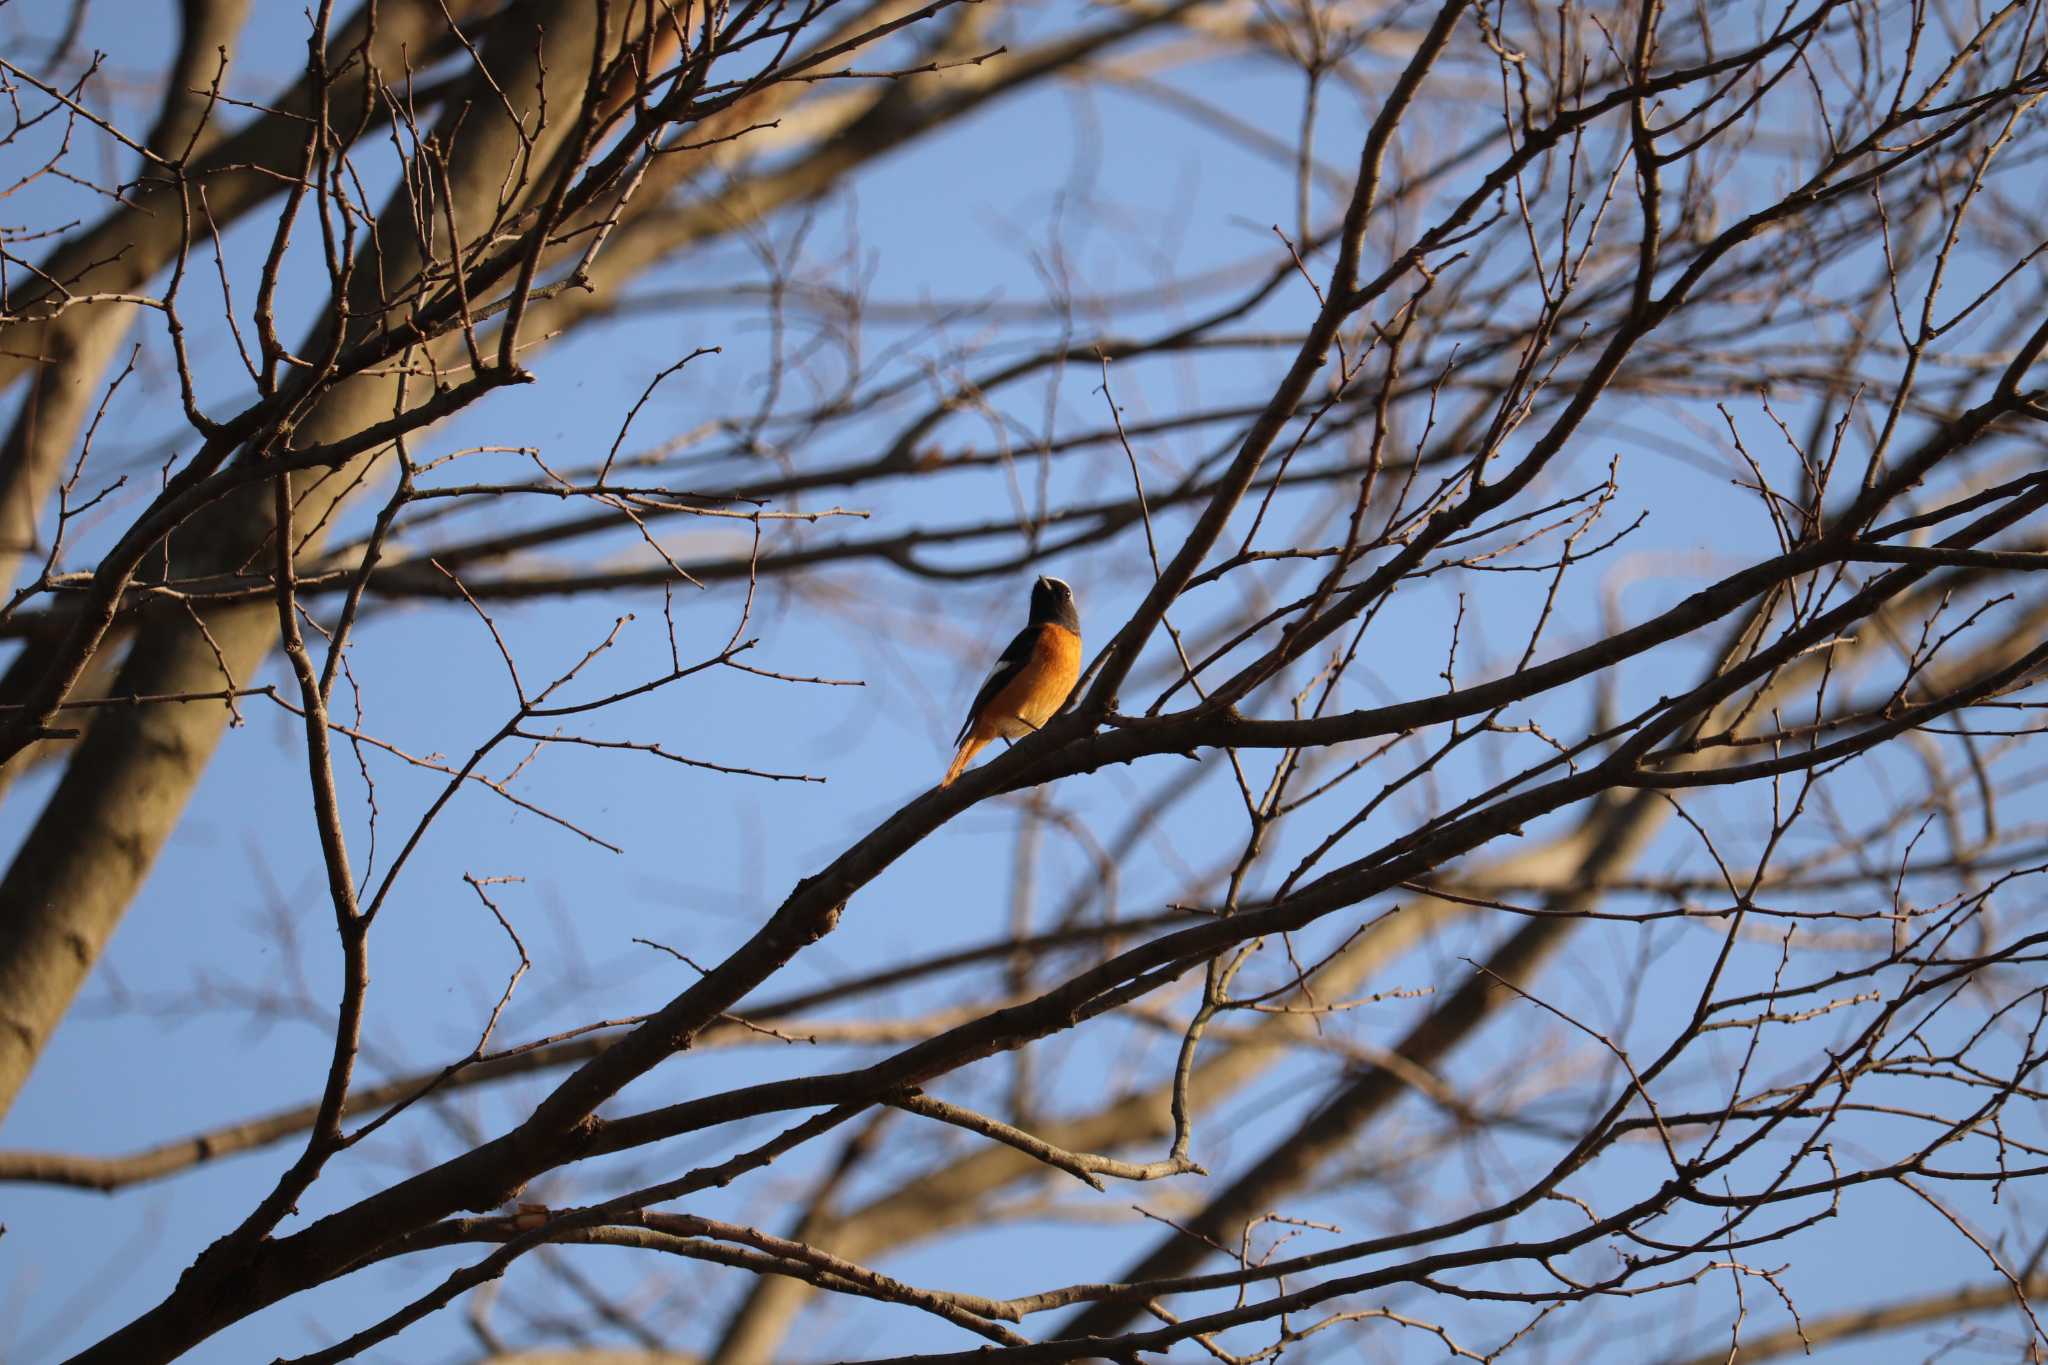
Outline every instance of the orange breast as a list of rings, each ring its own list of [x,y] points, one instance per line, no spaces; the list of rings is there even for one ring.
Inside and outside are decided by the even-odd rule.
[[[1049,624],[1041,628],[1031,656],[1019,674],[992,699],[975,731],[978,735],[987,725],[990,737],[1016,738],[1037,728],[1055,715],[1068,699],[1080,674],[1081,644],[1080,635],[1061,626]]]

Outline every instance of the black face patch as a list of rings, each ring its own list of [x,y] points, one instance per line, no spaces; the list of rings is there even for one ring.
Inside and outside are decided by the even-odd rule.
[[[1031,596],[1030,621],[1034,624],[1052,622],[1079,633],[1078,613],[1071,588],[1064,581],[1047,576],[1036,579]]]

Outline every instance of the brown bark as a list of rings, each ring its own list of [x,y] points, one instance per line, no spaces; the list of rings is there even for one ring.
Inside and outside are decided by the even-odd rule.
[[[227,723],[224,708],[179,706],[142,708],[101,717],[70,759],[64,775],[0,884],[0,1069],[0,1117],[4,1115],[178,819]],[[223,686],[214,646],[235,680],[251,678],[275,643],[278,622],[272,609],[253,604],[205,613],[210,645],[182,612],[152,612],[143,622],[116,687],[145,695]],[[588,73],[594,35],[581,6],[565,2],[560,13],[535,13],[544,35],[545,82],[536,67],[531,28],[502,25],[485,52],[501,89],[535,92],[544,84],[551,114],[548,126],[529,129],[538,161],[554,155],[570,137]],[[493,101],[479,99],[450,144],[448,178],[468,222],[488,223],[522,145],[520,131]],[[174,573],[231,572],[261,545],[269,529],[268,497],[260,492],[216,506],[178,537]],[[384,281],[407,281],[431,260],[431,248],[410,231],[415,222],[402,186],[353,276],[352,301],[365,334],[382,312]],[[398,377],[367,373],[334,386],[295,431],[298,446],[344,439],[404,408]],[[352,468],[295,480],[301,524],[318,525],[352,482]]]

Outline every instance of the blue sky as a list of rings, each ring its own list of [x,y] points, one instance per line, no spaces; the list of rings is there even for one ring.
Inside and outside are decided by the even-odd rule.
[[[738,944],[792,885],[933,781],[977,674],[961,658],[990,656],[1021,620],[1028,575],[950,584],[858,559],[794,590],[768,583],[750,626],[760,667],[865,682],[861,688],[810,688],[718,671],[606,711],[583,734],[647,739],[699,759],[818,774],[826,782],[769,784],[623,755],[552,749],[523,774],[520,790],[625,850],[616,855],[480,792],[460,796],[420,848],[374,937],[369,1076],[434,1066],[468,1050],[515,957],[463,876],[524,878],[493,890],[534,960],[498,1029],[500,1043],[654,1008],[689,981],[690,969],[632,940],[651,938],[707,963]],[[330,1008],[337,973],[295,719],[257,700],[223,744],[183,823],[0,1134],[6,1146],[115,1153],[307,1099],[326,1055],[327,1016],[285,1017],[298,991]],[[1039,301],[1052,259],[1103,293],[1272,256],[1293,202],[1287,172],[1138,98],[1057,86],[1002,103],[880,164],[821,206],[801,241],[806,272],[864,285],[876,300]],[[295,1150],[284,1145],[109,1198],[15,1186],[0,1193],[0,1353],[29,1365],[85,1344],[158,1299],[199,1248],[237,1219]],[[644,448],[753,402],[774,340],[737,305],[634,315],[550,347],[530,362],[542,382],[497,394],[421,443],[427,457],[479,444],[539,446],[552,464],[595,459],[656,371],[698,346],[717,345],[648,401],[627,448]],[[1610,525],[1648,516],[1612,561],[1612,611],[1640,620],[1770,540],[1727,452],[1669,415],[1621,410],[1550,481],[1552,497],[1594,483],[1618,454],[1626,476]],[[860,894],[837,932],[802,956],[769,995],[1001,934],[1009,920],[1015,815],[1005,801],[966,813]],[[351,657],[371,729],[411,751],[466,755],[515,705],[490,637],[460,609],[376,606]],[[907,1281],[1001,1294],[1113,1274],[1155,1235],[1128,1207],[1176,1197],[1158,1186],[1093,1195],[1075,1186],[1041,1217],[905,1248],[880,1264]],[[1213,877],[1243,837],[1242,810],[1222,764],[1163,757],[1062,782],[1050,798],[1104,840],[1159,782],[1193,783],[1163,842],[1144,844],[1118,871],[1120,912],[1141,915]],[[1801,1234],[1786,1280],[1804,1314],[1986,1275],[1981,1261],[1930,1210],[1891,1190],[1858,1192],[1835,1219]],[[1589,927],[1541,979],[1544,997],[1597,1019],[1628,1017],[1633,1045],[1653,1048],[1688,1012],[1718,927]],[[1461,678],[1510,665],[1542,583],[1443,576],[1402,592],[1375,625],[1352,705],[1436,691],[1461,588],[1487,607],[1467,621]],[[635,618],[569,695],[590,697],[667,669],[659,590],[491,609],[529,684],[556,676],[631,611]],[[368,1270],[218,1335],[190,1358],[224,1363],[313,1348],[360,1328],[467,1257],[438,1253]],[[308,1220],[517,1117],[541,1082],[475,1090],[338,1160],[300,1211]],[[1288,1208],[1356,1234],[1450,1208],[1549,1148],[1511,1135],[1399,1192],[1365,1185]],[[1110,370],[1126,420],[1264,396],[1287,353],[1255,347]],[[976,475],[825,494],[875,516],[796,530],[801,545],[1013,515],[1007,480]],[[1305,1057],[1270,1072],[1199,1134],[1196,1155],[1221,1174],[1289,1129],[1341,1073],[1328,1058]],[[964,1345],[954,1329],[905,1311],[821,1303],[791,1338],[794,1361]],[[658,1067],[617,1101],[621,1113],[825,1064],[816,1049],[768,1043],[695,1054]],[[1695,1291],[1574,1310],[1619,1361],[1691,1320],[1700,1349],[1724,1332],[1733,1289],[1711,1280]],[[1171,1041],[1108,1023],[1045,1050],[1060,1108],[1088,1109]],[[1528,1009],[1503,1013],[1448,1068],[1459,1083],[1512,1086],[1559,1060],[1564,1039]],[[1141,536],[1044,566],[1075,583],[1091,643],[1104,641],[1150,580]],[[1000,312],[965,308],[938,339],[874,325],[866,351],[908,379],[949,343],[979,347],[959,372],[982,374],[1011,355]],[[1299,80],[1276,65],[1240,61],[1183,68],[1174,79],[1229,95],[1244,119],[1285,139],[1299,116]],[[1087,358],[993,400],[1019,431],[1099,424],[1101,370]],[[182,439],[160,366],[123,398],[111,467],[150,470]],[[108,51],[115,73],[144,74],[171,42],[169,5],[94,6],[83,42]],[[260,99],[301,61],[303,19],[293,7],[257,5],[230,90]],[[619,1295],[737,1294],[739,1277],[579,1251],[578,1268]],[[765,1128],[693,1138],[578,1169],[562,1202],[744,1146]],[[1371,988],[1448,986],[1507,929],[1489,918],[1459,927],[1398,964]],[[748,244],[728,240],[670,263],[637,288],[714,290],[762,277]],[[440,781],[374,757],[380,867]],[[683,657],[714,651],[733,628],[743,588],[722,584],[675,598]],[[916,407],[898,404],[790,453],[804,468],[870,457]],[[1039,854],[1036,923],[1097,874],[1080,842],[1050,829]],[[1120,452],[1105,450],[1053,473],[1054,501],[1117,496],[1130,478]],[[369,1358],[396,1361],[462,1360],[475,1343],[450,1311]],[[1384,1045],[1432,1006],[1426,996],[1356,1010],[1332,1028]],[[1658,1176],[1647,1144],[1603,1162],[1582,1194],[1612,1198]],[[1589,574],[1563,604],[1546,655],[1597,629],[1603,604]],[[240,370],[217,323],[197,343],[208,399],[230,402]],[[1139,443],[1148,482],[1163,486],[1220,436]],[[1318,144],[1341,167],[1357,143],[1359,102],[1326,99]],[[11,847],[52,782],[47,771],[25,778],[0,809],[0,850]],[[1395,1297],[1483,1342],[1507,1335],[1507,1315]],[[992,970],[921,988],[905,1009],[967,1003],[1003,988]],[[1364,1359],[1433,1359],[1441,1345],[1388,1328],[1359,1333]],[[1295,285],[1242,322],[1245,332],[1300,325],[1313,300]],[[998,1058],[943,1087],[969,1103],[1000,1096],[1009,1064]],[[53,184],[9,211],[13,219],[90,211],[78,193]],[[1406,826],[1418,807],[1398,798],[1344,846],[1355,855]],[[1737,828],[1757,792],[1686,797],[1707,823]],[[1647,873],[1700,865],[1697,848],[1674,829],[1641,864]],[[672,525],[661,534],[678,555],[732,543],[730,528]],[[934,431],[934,446],[987,444],[991,423],[970,409]],[[1114,318],[1115,333],[1147,335],[1199,310],[1195,303]],[[798,1190],[835,1148],[825,1143],[769,1175],[769,1190]],[[749,1190],[691,1207],[780,1225]],[[1624,698],[1655,698],[1673,678],[1626,668],[1612,681]],[[1582,730],[1591,699],[1574,695],[1542,709],[1545,726]],[[1324,832],[1286,830],[1268,885]],[[1382,1121],[1389,1135],[1419,1132],[1430,1111],[1412,1099]],[[14,31],[49,32],[48,0],[0,16]],[[1767,1286],[1746,1286],[1754,1331],[1782,1320]],[[1734,971],[1767,980],[1776,955],[1760,943],[1739,952]],[[229,269],[253,279],[255,235],[229,234]],[[2042,818],[2032,787],[2018,785],[2003,814],[2016,825]],[[1168,656],[1152,653],[1128,697],[1156,694]],[[913,1144],[869,1177],[879,1189],[930,1148]],[[517,457],[474,457],[465,476],[517,475]],[[303,328],[321,299],[305,277],[287,304]],[[1306,936],[1332,947],[1382,902]],[[620,563],[647,561],[629,536],[602,543]],[[1036,479],[1027,440],[1013,431],[1021,487]],[[1759,407],[1736,399],[1745,432],[1768,435]],[[786,249],[796,231],[788,214],[762,229]],[[1815,1354],[1824,1362],[1872,1359],[1853,1344]],[[363,790],[346,752],[337,755],[350,802]],[[1168,511],[1156,529],[1172,546],[1187,517]],[[112,499],[100,535],[136,504]],[[351,852],[368,856],[358,803]],[[898,1121],[905,1143],[942,1140]],[[1852,819],[1882,807],[1868,788]],[[523,1267],[505,1294],[539,1281]]]

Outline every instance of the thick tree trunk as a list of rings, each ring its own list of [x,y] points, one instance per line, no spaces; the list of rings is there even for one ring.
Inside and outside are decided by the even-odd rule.
[[[128,204],[66,242],[39,269],[73,295],[135,293],[174,261],[185,243],[204,244],[213,226],[224,230],[255,207],[280,194],[288,178],[296,174],[305,136],[302,118],[314,110],[310,80],[303,79],[273,102],[279,113],[261,117],[226,138],[212,138],[201,124],[214,114],[206,93],[233,52],[249,0],[184,0],[180,53],[169,74],[164,109],[146,145],[160,156],[185,163],[191,221],[179,210],[177,185],[159,165],[142,166]],[[14,582],[27,552],[38,546],[38,522],[102,392],[101,381],[138,311],[130,304],[100,302],[47,312],[53,289],[22,282],[5,302],[11,321],[0,327],[0,387],[25,377],[29,387],[0,451],[0,589]],[[408,57],[418,62],[448,40],[447,19],[433,0],[387,0],[377,6],[374,29],[360,13],[327,45],[327,63],[337,74],[330,88],[330,122],[339,130],[352,130],[378,115],[370,97],[378,80],[402,81]],[[480,0],[463,0],[448,7],[458,17],[479,7]]]
[[[111,723],[103,716],[85,740],[0,884],[0,1116],[4,1116],[178,819],[225,728],[225,710],[202,704],[135,708]],[[499,21],[483,54],[498,87],[521,112],[535,167],[543,167],[573,132],[588,78],[594,34],[589,8],[576,0],[555,0]],[[276,639],[276,613],[265,604],[212,610],[204,618],[222,657],[183,613],[147,616],[119,687],[145,694],[221,688],[221,662],[238,684],[256,672]],[[491,96],[451,104],[442,129],[457,221],[481,225],[494,219],[509,168],[526,151],[504,103]],[[407,187],[401,185],[356,264],[350,312],[366,335],[387,305],[380,282],[407,282],[429,261]],[[270,498],[260,491],[215,506],[175,538],[174,574],[219,572],[236,568],[268,535]],[[297,446],[342,439],[391,416],[401,400],[397,376],[365,373],[334,386],[293,434]],[[374,452],[347,469],[300,477],[299,525],[319,526]],[[529,197],[541,186],[537,171],[524,186]],[[549,117],[543,128],[538,113],[543,98]]]

